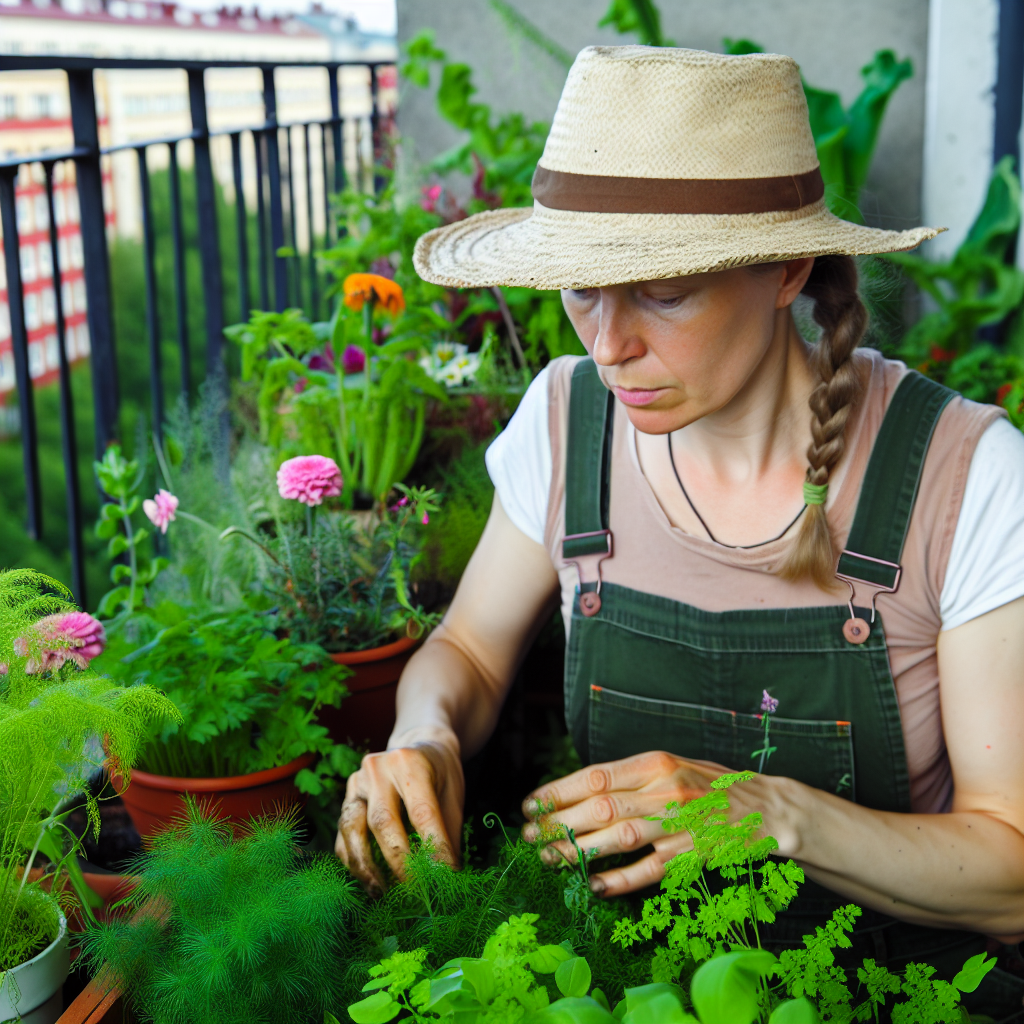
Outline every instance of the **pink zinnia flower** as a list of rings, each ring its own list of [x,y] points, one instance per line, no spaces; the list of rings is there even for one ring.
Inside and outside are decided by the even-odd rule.
[[[296,500],[310,507],[320,505],[325,497],[333,497],[341,494],[343,483],[340,471],[333,459],[319,455],[294,457],[282,463],[277,473],[277,482],[280,495],[284,498]]]
[[[36,635],[32,644],[25,636],[15,640],[14,647],[17,654],[29,658],[25,673],[32,674],[58,670],[66,660],[73,660],[80,669],[86,668],[91,660],[103,651],[106,639],[103,625],[91,615],[78,611],[47,616],[37,621],[31,628]]]
[[[761,704],[761,710],[767,714],[771,714],[775,712],[779,705],[779,700],[771,697],[767,690],[763,690],[763,696]]]
[[[142,504],[144,513],[152,523],[160,529],[163,534],[167,534],[168,524],[176,518],[175,513],[179,503],[179,499],[165,489],[159,489],[154,498],[144,500]]]
[[[352,374],[362,372],[365,368],[365,354],[362,349],[354,345],[349,345],[344,349],[342,360],[343,370],[345,374]]]

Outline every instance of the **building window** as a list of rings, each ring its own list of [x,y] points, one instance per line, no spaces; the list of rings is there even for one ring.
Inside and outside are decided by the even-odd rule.
[[[44,347],[42,342],[37,341],[29,343],[28,347],[29,363],[29,370],[31,378],[36,378],[42,376],[45,372],[45,354]]]
[[[73,286],[74,290],[74,307],[76,312],[80,313],[85,311],[86,307],[86,294],[84,281],[80,278],[75,281]]]
[[[0,301],[0,341],[6,340],[11,334],[9,311],[8,305],[6,301]]]
[[[18,196],[16,205],[17,213],[17,226],[19,234],[24,235],[31,233],[34,229],[33,218],[33,204],[30,197],[22,195]]]
[[[18,105],[17,100],[17,96],[13,94],[4,94],[0,96],[0,120],[12,120],[17,118],[17,111]]]
[[[43,279],[49,279],[53,277],[53,270],[51,249],[48,242],[38,243],[37,250],[37,259],[39,271],[39,277]]]
[[[55,109],[54,96],[51,94],[35,94],[33,97],[33,112],[36,119],[45,120],[55,117]]]
[[[77,268],[83,267],[83,251],[81,235],[76,234],[71,236],[70,243],[71,266]]]
[[[44,341],[45,349],[45,360],[48,369],[55,369],[59,367],[59,356],[58,339],[56,334],[49,334]]]
[[[37,271],[36,252],[34,247],[22,247],[20,251],[21,273],[23,281],[29,283],[34,282],[37,278]]]
[[[34,202],[35,212],[35,221],[38,230],[43,230],[49,226],[49,215],[47,199],[45,193],[40,193],[36,195]]]
[[[55,293],[52,288],[47,288],[42,293],[42,319],[44,324],[53,324],[56,320],[56,304]]]

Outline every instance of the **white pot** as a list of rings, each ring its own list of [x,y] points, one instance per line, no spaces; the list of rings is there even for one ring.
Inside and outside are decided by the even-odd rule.
[[[24,1024],[55,1024],[63,1011],[62,986],[70,970],[67,924],[65,918],[61,916],[58,936],[48,947],[31,959],[6,972],[0,990],[0,1022],[20,1020]],[[18,994],[16,1005],[13,998],[16,990]],[[16,980],[16,989],[12,984]]]

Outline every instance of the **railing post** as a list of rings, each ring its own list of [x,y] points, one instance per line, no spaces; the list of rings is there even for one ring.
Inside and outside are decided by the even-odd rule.
[[[370,65],[371,105],[371,150],[373,191],[375,195],[382,191],[385,181],[384,176],[378,173],[378,169],[383,160],[383,142],[381,134],[380,103],[380,89],[377,65]]]
[[[223,374],[223,330],[224,326],[223,291],[215,187],[212,168],[204,76],[203,68],[189,68],[188,73],[190,108],[194,139],[194,168],[197,196],[198,232],[203,281],[206,334],[207,378],[220,379]]]
[[[118,438],[119,386],[111,300],[109,258],[107,246],[101,163],[93,75],[91,70],[67,70],[74,147],[86,150],[86,154],[75,158],[80,217],[91,353],[91,369],[95,418],[95,449],[97,459],[101,458],[108,445]]]
[[[0,224],[2,228],[7,287],[7,296],[19,407],[27,513],[27,531],[32,540],[40,540],[42,535],[42,512],[38,455],[38,442],[33,391],[28,358],[28,343],[20,265],[20,249],[17,222],[15,189],[19,168],[15,166],[0,169]]]
[[[340,193],[345,187],[344,152],[343,143],[343,123],[341,115],[340,99],[338,79],[339,65],[328,65],[329,79],[329,92],[331,111],[331,119],[334,165],[334,190]]]
[[[288,268],[286,259],[277,254],[284,245],[284,231],[281,172],[274,67],[263,67],[263,91],[267,129],[265,136],[267,149],[267,168],[269,183],[271,249],[274,272],[275,309],[282,312],[288,305]]]

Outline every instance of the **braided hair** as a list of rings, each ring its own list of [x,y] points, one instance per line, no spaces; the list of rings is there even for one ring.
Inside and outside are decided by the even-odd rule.
[[[853,258],[843,255],[818,256],[802,292],[815,301],[813,316],[823,332],[812,352],[811,365],[820,381],[810,396],[812,441],[807,452],[808,464],[807,481],[816,485],[825,485],[845,450],[845,428],[851,412],[861,395],[863,386],[852,360],[852,355],[862,339],[867,326],[867,312],[859,296],[857,268]],[[836,557],[833,540],[824,505],[812,504],[807,507],[795,545],[777,573],[784,579],[795,580],[809,577],[822,589],[830,589],[834,584]]]

